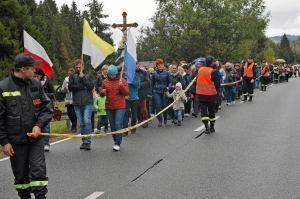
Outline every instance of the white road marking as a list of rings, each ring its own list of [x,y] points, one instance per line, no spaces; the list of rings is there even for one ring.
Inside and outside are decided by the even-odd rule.
[[[0,162],[4,161],[9,159],[9,157],[4,158],[0,159]]]
[[[202,128],[203,130],[205,126],[203,125],[205,124],[202,125],[198,128],[193,131],[196,131],[197,132],[202,130]],[[216,120],[217,119],[221,116],[216,116]]]
[[[66,141],[72,138],[66,138],[52,143],[49,144],[53,145]],[[9,159],[9,157],[4,158],[0,159],[0,163],[1,162]]]
[[[50,143],[50,145],[54,145],[59,143],[72,139],[70,138],[66,138],[52,143]]]
[[[102,195],[103,194],[105,193],[103,192],[94,192],[94,193],[85,198],[86,199],[95,199]]]

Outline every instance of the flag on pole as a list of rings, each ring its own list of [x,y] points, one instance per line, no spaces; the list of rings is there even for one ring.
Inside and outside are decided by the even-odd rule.
[[[136,45],[132,36],[129,30],[128,29],[128,33],[126,45],[124,55],[125,75],[126,74],[128,83],[132,83],[135,75],[136,66],[137,58],[136,49]]]
[[[91,65],[95,68],[99,66],[105,59],[108,55],[114,52],[114,48],[108,43],[104,41],[98,36],[94,33],[87,21],[84,18],[83,29],[83,37],[82,50],[82,54],[89,55],[91,58]]]
[[[33,38],[24,30],[23,29],[24,43],[24,53],[30,54],[35,60],[42,60],[42,63],[39,65],[35,66],[35,68],[40,68],[49,79],[53,72],[52,65],[53,65],[50,59],[42,46]]]
[[[123,49],[120,55],[115,61],[115,63],[119,61],[119,59],[124,57],[124,51]]]

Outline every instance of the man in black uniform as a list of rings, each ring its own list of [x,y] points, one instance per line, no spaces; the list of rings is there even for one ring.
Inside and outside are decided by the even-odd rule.
[[[243,76],[241,79],[243,80],[243,93],[244,99],[241,101],[247,101],[247,97],[249,96],[249,102],[252,102],[252,99],[254,95],[253,84],[255,80],[256,74],[256,67],[254,64],[252,56],[249,56],[248,61],[249,62],[246,62],[242,68],[242,72]]]
[[[200,102],[201,112],[201,119],[205,126],[205,134],[209,134],[215,132],[214,124],[216,120],[215,115],[215,103],[217,103],[217,91],[219,90],[220,86],[220,79],[217,73],[216,69],[213,69],[212,66],[214,59],[212,56],[207,56],[205,62],[205,66],[200,68],[198,72],[196,88],[196,93]]]
[[[42,61],[36,61],[28,54],[21,53],[15,57],[14,64],[14,69],[9,76],[0,82],[0,143],[3,147],[3,151],[5,155],[10,156],[11,165],[15,180],[14,186],[17,191],[20,198],[25,199],[31,198],[31,193],[34,193],[36,199],[44,199],[47,192],[48,179],[46,175],[46,168],[44,152],[44,139],[40,135],[41,129],[50,122],[53,115],[53,106],[50,100],[44,92],[41,83],[37,79],[33,78],[34,70],[34,65],[39,65]],[[27,132],[32,132],[34,136],[28,137]]]

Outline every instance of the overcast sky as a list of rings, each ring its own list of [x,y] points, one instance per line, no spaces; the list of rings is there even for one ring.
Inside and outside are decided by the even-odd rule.
[[[99,0],[99,2],[103,2],[104,6],[103,14],[108,14],[109,18],[105,19],[104,22],[109,24],[118,23],[122,23],[122,14],[124,11],[127,12],[127,23],[131,23],[136,22],[139,24],[139,28],[131,28],[131,31],[134,37],[139,35],[138,29],[142,26],[151,26],[149,19],[155,13],[157,5],[155,4],[155,0]],[[286,34],[300,35],[300,0],[265,0],[266,6],[266,10],[271,13],[270,22],[268,27],[266,31],[266,34],[268,37]],[[122,33],[119,29],[115,29],[111,28],[111,32],[114,33],[112,37],[114,41],[115,47],[117,46],[122,37]],[[81,11],[86,10],[85,4],[89,3],[90,0],[80,0],[76,1],[78,7]],[[71,5],[72,0],[56,0],[59,8],[64,3]]]

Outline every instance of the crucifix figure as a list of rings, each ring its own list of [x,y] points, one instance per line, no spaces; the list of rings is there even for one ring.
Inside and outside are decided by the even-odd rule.
[[[122,28],[121,30],[123,33],[123,40],[126,41],[127,39],[127,27],[136,27],[139,25],[135,22],[136,23],[127,24],[127,19],[126,21],[127,13],[125,12],[122,13],[123,19],[123,24],[115,24],[115,23],[111,26],[114,28]]]

